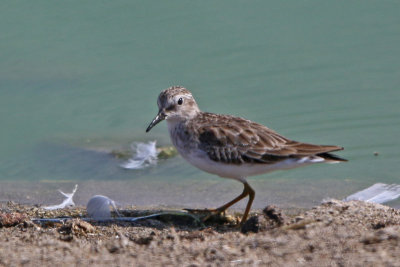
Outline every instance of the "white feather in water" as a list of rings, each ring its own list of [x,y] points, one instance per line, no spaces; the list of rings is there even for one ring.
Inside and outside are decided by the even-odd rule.
[[[55,205],[43,207],[44,209],[49,210],[61,209],[67,207],[75,206],[75,204],[73,201],[73,197],[76,191],[77,191],[78,185],[76,184],[74,188],[72,193],[65,193],[60,190],[57,190],[67,198],[60,204],[59,205]]]
[[[120,215],[117,210],[115,202],[111,199],[105,196],[99,195],[94,195],[88,202],[86,207],[88,215],[92,218],[95,219],[102,219],[111,218],[111,213],[110,206],[112,206],[119,217]]]
[[[121,165],[121,167],[128,169],[141,169],[149,166],[154,165],[157,163],[157,157],[158,153],[156,147],[156,141],[152,141],[148,143],[134,143],[130,146],[135,152],[134,156],[126,162]]]
[[[382,204],[396,199],[400,197],[400,185],[394,184],[388,185],[390,184],[377,183],[363,190],[351,195],[344,199],[346,201],[354,200],[358,200]]]

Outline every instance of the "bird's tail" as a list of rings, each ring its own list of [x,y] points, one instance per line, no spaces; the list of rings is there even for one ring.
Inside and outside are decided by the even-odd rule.
[[[317,156],[322,157],[326,162],[331,163],[346,162],[349,160],[340,157],[334,154],[328,153],[320,153],[322,154],[317,154]]]

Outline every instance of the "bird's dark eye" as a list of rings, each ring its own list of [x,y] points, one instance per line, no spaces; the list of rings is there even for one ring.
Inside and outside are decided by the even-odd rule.
[[[179,98],[177,103],[179,104],[177,105],[182,105],[183,103],[183,99],[181,98]]]

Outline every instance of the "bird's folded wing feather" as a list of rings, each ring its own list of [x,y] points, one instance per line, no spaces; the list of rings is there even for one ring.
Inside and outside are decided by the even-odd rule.
[[[201,120],[197,125],[197,131],[199,138],[199,148],[205,151],[212,160],[220,162],[241,164],[242,163],[257,163],[272,164],[290,157],[301,158],[299,157],[310,156],[343,149],[337,146],[327,146],[302,143],[290,140],[282,136],[270,129],[264,126],[241,118],[228,116],[218,117],[210,116],[215,114],[209,114],[208,120]]]

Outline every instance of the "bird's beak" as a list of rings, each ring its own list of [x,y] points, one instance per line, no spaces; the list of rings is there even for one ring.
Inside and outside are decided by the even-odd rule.
[[[149,125],[146,130],[146,132],[148,132],[157,124],[166,118],[166,117],[165,113],[161,110],[160,110],[156,117],[155,117]]]

